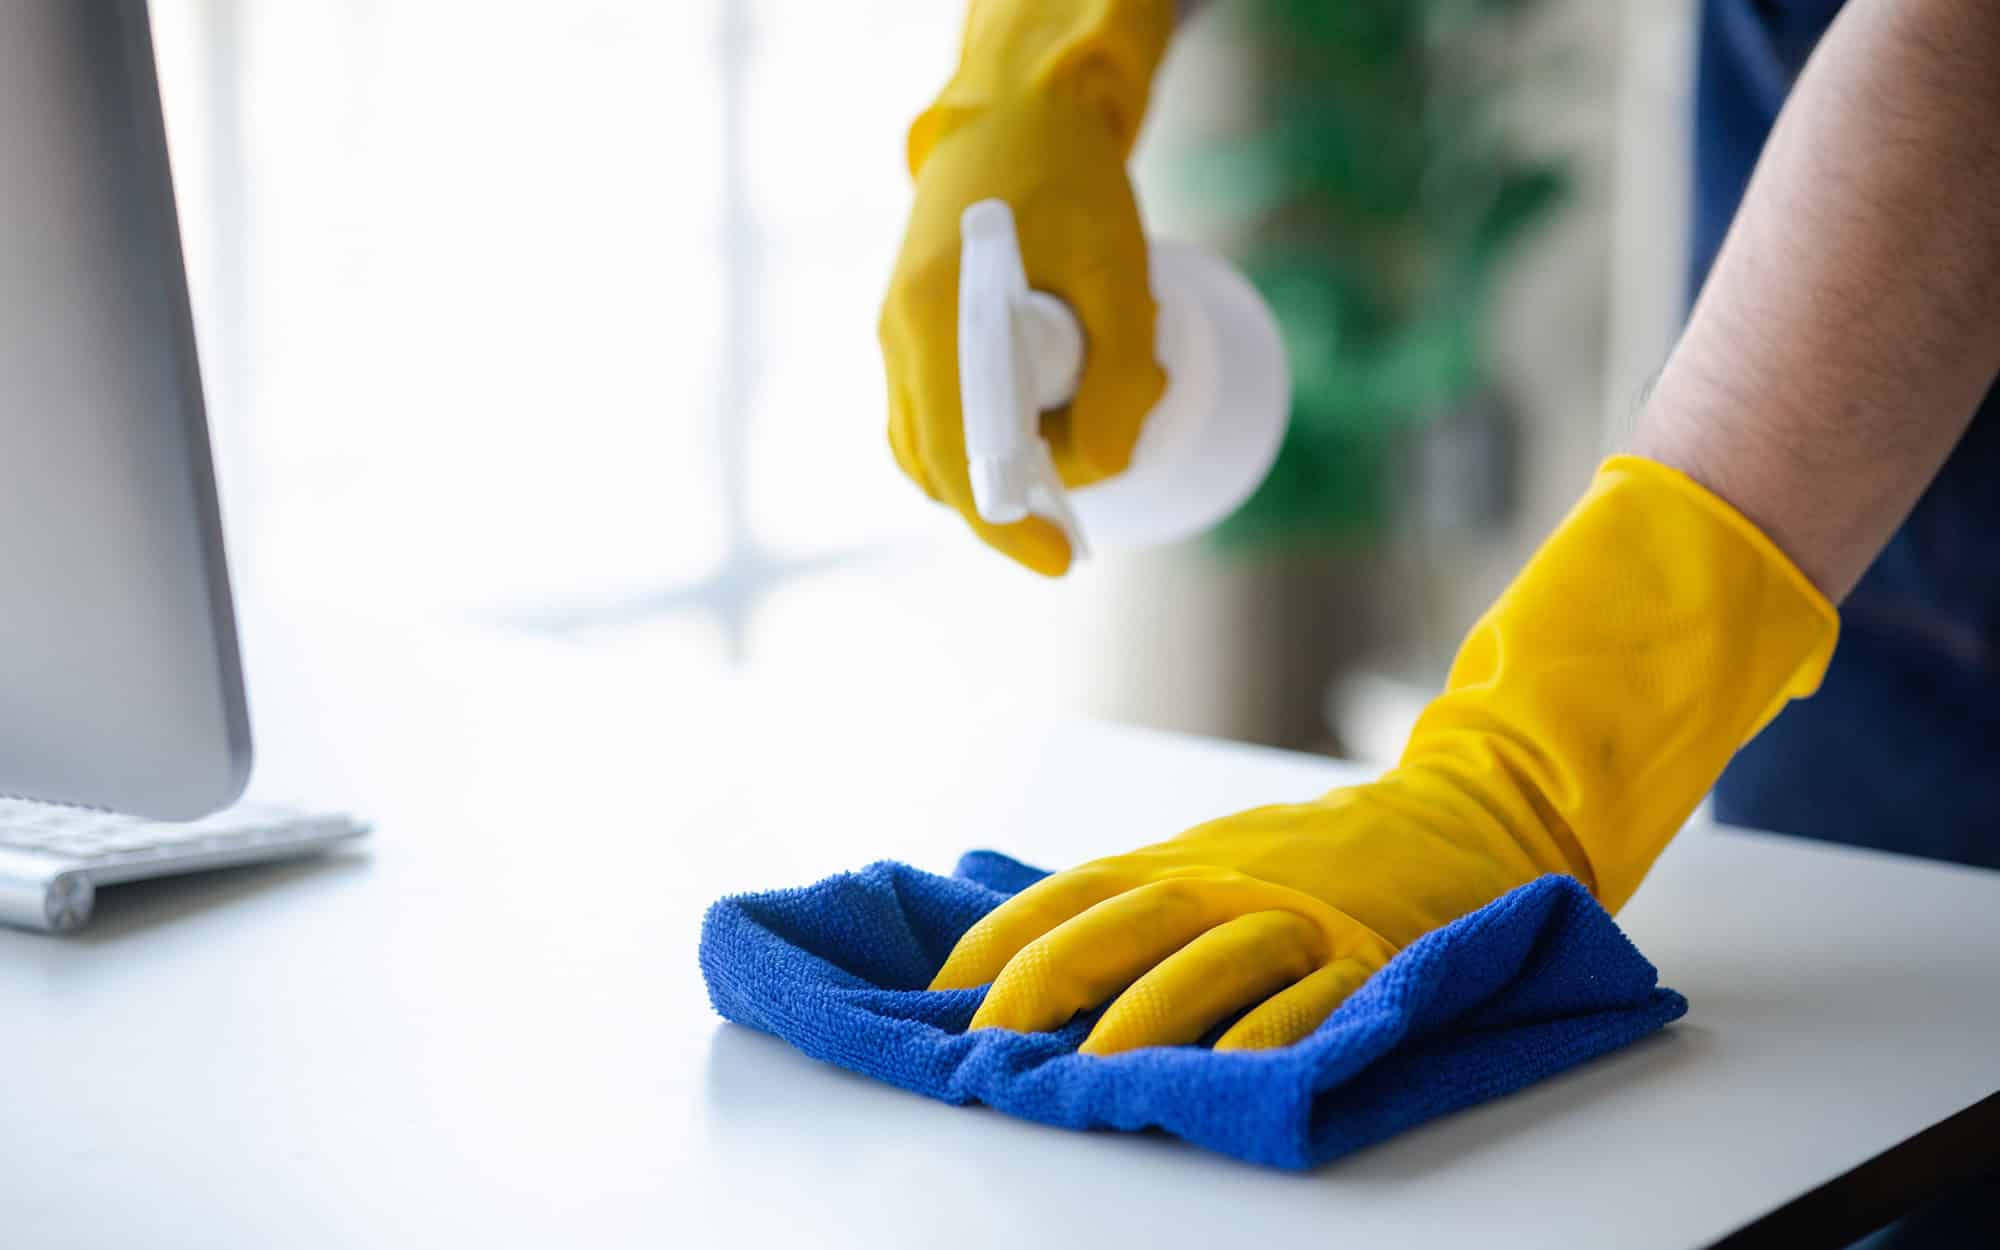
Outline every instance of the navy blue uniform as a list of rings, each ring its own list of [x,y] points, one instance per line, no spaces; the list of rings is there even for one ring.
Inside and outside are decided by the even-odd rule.
[[[1715,814],[1730,822],[2000,868],[2000,394],[1990,394],[1971,428],[1903,526],[1842,607],[1842,637],[1818,696],[1792,705],[1738,755],[1716,787]],[[1708,272],[1781,105],[1809,53],[1841,7],[1840,0],[1705,0],[1696,97],[1696,187],[1691,292]]]

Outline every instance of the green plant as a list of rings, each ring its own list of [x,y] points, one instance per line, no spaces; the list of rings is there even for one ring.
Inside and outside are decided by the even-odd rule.
[[[1190,169],[1197,186],[1222,199],[1237,235],[1254,240],[1239,258],[1272,305],[1283,329],[1294,375],[1293,422],[1275,469],[1260,491],[1221,528],[1224,541],[1264,543],[1347,537],[1377,529],[1388,512],[1388,466],[1398,436],[1491,382],[1485,344],[1492,292],[1515,242],[1556,207],[1567,184],[1563,164],[1527,155],[1507,131],[1507,108],[1522,88],[1523,67],[1507,56],[1514,21],[1538,0],[1240,0],[1261,69],[1252,88],[1260,125],[1246,137],[1196,152]]]

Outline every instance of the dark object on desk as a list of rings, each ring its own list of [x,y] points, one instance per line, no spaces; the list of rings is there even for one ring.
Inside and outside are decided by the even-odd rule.
[[[814,1057],[953,1104],[979,1102],[1029,1120],[1070,1128],[1161,1129],[1246,1161],[1296,1169],[1310,1168],[1438,1116],[1501,1096],[1649,1034],[1686,1011],[1683,997],[1657,985],[1656,972],[1577,881],[1552,875],[1531,883],[1407,947],[1306,1040],[1280,1051],[1219,1053],[1202,1047],[1159,1047],[1099,1058],[1075,1054],[1095,1017],[1087,1014],[1054,1033],[965,1032],[986,989],[931,993],[924,988],[957,939],[980,915],[1045,874],[993,852],[972,852],[949,879],[887,861],[807,887],[724,899],[708,910],[699,957],[712,1000],[723,1017],[779,1036]]]
[[[1876,1156],[1712,1244],[1707,1250],[1754,1250],[1803,1247],[1860,1250],[1956,1250],[2000,1245],[2000,1094],[1995,1094]],[[1862,1233],[1878,1229],[1875,1234],[1855,1241]]]

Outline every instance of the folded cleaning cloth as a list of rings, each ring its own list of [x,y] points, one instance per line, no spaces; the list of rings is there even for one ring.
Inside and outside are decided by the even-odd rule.
[[[889,860],[803,888],[724,898],[705,916],[699,958],[713,1003],[724,1018],[780,1036],[813,1057],[955,1105],[979,1102],[1025,1119],[1069,1128],[1160,1129],[1242,1160],[1294,1169],[1309,1168],[1443,1114],[1500,1096],[1646,1035],[1685,1013],[1686,1006],[1576,880],[1551,875],[1534,881],[1408,946],[1349,998],[1315,1033],[1288,1048],[1220,1053],[1198,1046],[1151,1047],[1102,1058],[1076,1054],[1094,1015],[1047,1034],[966,1029],[987,989],[929,992],[925,988],[960,935],[992,907],[1046,874],[993,852],[974,851],[946,879]]]

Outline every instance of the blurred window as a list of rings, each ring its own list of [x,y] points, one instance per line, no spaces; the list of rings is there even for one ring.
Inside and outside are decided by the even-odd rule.
[[[908,207],[903,131],[952,66],[961,6],[928,0],[287,0],[154,0],[155,29],[235,575],[245,595],[347,602],[392,615],[534,631],[623,656],[655,678],[746,665],[785,687],[882,716],[885,698],[938,707],[1001,698],[1056,712],[1097,705],[1111,577],[1045,582],[985,553],[897,473],[888,446],[875,317]]]
[[[895,3],[404,0],[157,0],[155,21],[237,574],[246,587],[393,598],[418,610],[570,622],[680,612],[709,618],[708,644],[741,651],[754,607],[801,573],[912,537],[925,518],[884,449],[874,314],[906,204],[901,128],[948,67],[957,13],[924,0]]]

